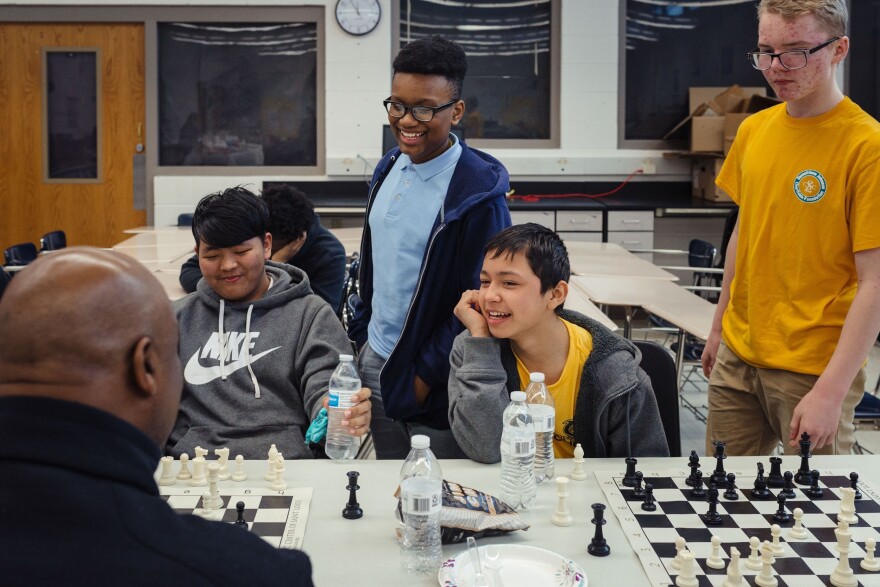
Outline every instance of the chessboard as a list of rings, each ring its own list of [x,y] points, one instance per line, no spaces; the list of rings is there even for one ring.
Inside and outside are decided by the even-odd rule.
[[[614,512],[634,551],[638,555],[652,586],[661,587],[675,584],[676,571],[670,565],[676,554],[675,541],[679,535],[687,541],[687,549],[695,554],[697,580],[701,587],[721,587],[726,577],[726,570],[709,568],[705,563],[712,550],[711,537],[716,534],[721,540],[722,557],[727,564],[731,547],[738,547],[743,563],[750,552],[749,537],[770,541],[774,514],[777,510],[776,489],[771,489],[773,499],[755,501],[750,494],[757,472],[735,470],[738,500],[719,499],[717,510],[722,516],[721,525],[707,525],[701,517],[708,509],[705,498],[700,499],[690,496],[691,488],[685,482],[689,473],[686,469],[676,470],[644,472],[644,482],[653,484],[657,509],[652,512],[641,510],[642,498],[633,496],[633,489],[622,484],[624,472],[595,471],[596,478],[608,501],[608,509]],[[830,585],[830,576],[839,562],[835,532],[841,496],[840,488],[850,487],[849,471],[821,470],[820,485],[824,490],[823,498],[809,498],[805,492],[806,486],[795,485],[796,498],[785,501],[785,508],[790,512],[799,507],[804,511],[802,523],[808,533],[805,540],[787,539],[791,523],[782,527],[781,541],[786,553],[777,558],[772,570],[781,587],[806,587]],[[852,533],[849,555],[849,562],[860,587],[880,587],[880,573],[864,571],[859,564],[866,555],[864,548],[866,539],[870,537],[880,543],[880,491],[865,481],[858,481],[862,497],[854,502],[859,523],[849,526]],[[759,573],[741,564],[742,575],[750,586]]]
[[[245,505],[244,518],[247,522],[249,530],[277,548],[301,549],[312,496],[312,488],[293,488],[279,491],[260,487],[220,487],[219,492],[224,504],[222,508],[207,513],[203,511],[202,498],[205,487],[190,487],[160,486],[160,495],[177,513],[198,515],[206,519],[228,523],[234,523],[237,518],[236,504],[240,501]]]

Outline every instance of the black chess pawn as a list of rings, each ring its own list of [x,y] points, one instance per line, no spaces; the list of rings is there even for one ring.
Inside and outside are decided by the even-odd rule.
[[[854,499],[862,499],[862,495],[859,489],[858,484],[859,475],[855,472],[851,472],[849,476],[851,488],[855,491]]]
[[[768,487],[780,488],[784,486],[784,478],[781,469],[782,457],[770,457],[769,460],[771,464],[771,470],[767,477],[767,483]]]
[[[653,496],[653,484],[649,483],[646,483],[644,493],[644,500],[641,505],[641,509],[645,511],[655,511],[657,506],[656,507],[655,499]]]
[[[777,495],[778,510],[774,513],[772,518],[774,522],[780,525],[786,525],[792,521],[792,516],[785,508],[786,497],[781,493]]]
[[[624,459],[626,464],[626,470],[622,482],[623,485],[627,487],[634,487],[635,483],[635,478],[637,459],[632,457],[628,457]]]
[[[702,473],[700,470],[696,470],[694,477],[694,485],[691,491],[691,496],[697,498],[702,499],[706,497],[706,491],[703,486]]]
[[[235,526],[242,528],[246,530],[249,530],[248,524],[244,517],[245,503],[242,501],[238,501],[236,504],[237,518],[234,523]]]
[[[718,491],[716,487],[712,486],[708,491],[708,500],[709,508],[707,512],[703,517],[706,524],[713,525],[720,525],[722,521],[721,515],[717,511],[717,506],[719,502],[718,497]]]
[[[727,474],[727,487],[723,495],[724,498],[731,501],[735,501],[738,500],[739,496],[735,482],[736,478],[735,474],[731,472]]]
[[[645,491],[643,487],[643,473],[640,471],[636,471],[635,476],[635,483],[632,494],[634,497],[643,498],[645,494]]]
[[[778,493],[785,495],[786,499],[796,499],[796,493],[793,486],[793,475],[791,471],[785,471],[783,476],[784,482],[784,488]]]
[[[773,497],[772,493],[768,490],[766,480],[764,476],[764,470],[762,462],[757,463],[758,472],[754,482],[753,488],[751,491],[751,495],[754,499],[765,500],[770,499]]]
[[[794,481],[798,484],[803,485],[807,485],[811,483],[811,472],[809,464],[809,460],[812,456],[811,451],[812,442],[808,433],[803,432],[799,441],[801,462],[800,466],[794,477]]]
[[[813,499],[820,499],[824,497],[824,491],[819,485],[820,474],[818,470],[811,470],[811,482],[810,486],[805,491],[808,496]]]
[[[360,488],[357,482],[360,473],[356,471],[349,471],[347,474],[349,481],[348,485],[346,487],[349,491],[349,499],[342,513],[342,516],[347,519],[358,519],[363,516],[363,512],[357,501],[356,494],[356,490]]]
[[[610,554],[610,547],[607,543],[603,535],[602,527],[606,522],[604,515],[605,505],[600,503],[596,503],[591,506],[594,512],[593,518],[591,521],[595,526],[595,533],[587,549],[588,553],[594,556],[604,557]]]
[[[693,487],[694,483],[694,476],[695,472],[699,469],[700,464],[698,455],[696,450],[692,450],[690,454],[688,465],[690,469],[690,474],[685,481],[686,485]]]
[[[710,479],[710,483],[715,483],[716,486],[722,488],[726,487],[726,473],[723,462],[727,457],[725,453],[726,442],[716,440],[713,442],[715,449],[714,457],[716,460],[716,467]]]

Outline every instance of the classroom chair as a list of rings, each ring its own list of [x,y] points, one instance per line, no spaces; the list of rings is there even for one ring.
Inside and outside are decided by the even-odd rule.
[[[180,227],[191,227],[193,219],[194,214],[190,213],[182,213],[184,214],[179,214],[178,219],[177,225]]]
[[[642,354],[640,366],[650,378],[670,452],[670,456],[675,457],[681,456],[681,447],[679,413],[679,402],[678,385],[674,360],[666,348],[652,341],[632,340]]]
[[[36,260],[38,253],[36,247],[33,243],[28,242],[14,245],[4,250],[5,266],[21,266],[26,265]]]
[[[54,251],[65,248],[67,245],[65,232],[61,230],[57,230],[44,234],[40,239],[40,252]]]

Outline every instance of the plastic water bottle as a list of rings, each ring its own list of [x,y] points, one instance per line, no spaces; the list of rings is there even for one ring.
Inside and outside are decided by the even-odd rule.
[[[503,429],[500,448],[502,465],[501,472],[501,497],[507,504],[516,509],[523,509],[535,506],[537,495],[534,468],[534,461],[536,449],[534,425],[525,401],[527,395],[521,391],[515,391],[510,394],[511,403],[503,412]]]
[[[530,383],[526,390],[528,408],[534,423],[536,434],[536,450],[534,463],[535,479],[538,484],[545,480],[553,479],[555,462],[554,457],[553,436],[555,428],[555,403],[552,396],[544,383],[545,377],[543,373],[535,372],[530,374]]]
[[[351,396],[361,389],[361,381],[357,370],[353,362],[353,355],[339,354],[339,363],[330,377],[327,433],[325,447],[325,451],[329,458],[336,460],[354,459],[360,446],[360,439],[348,433],[348,429],[340,424],[345,418],[345,411],[352,407]]]
[[[403,538],[401,544],[402,564],[408,572],[436,574],[442,562],[440,519],[442,504],[442,473],[439,462],[430,449],[430,438],[423,435],[414,435],[411,439],[411,450],[401,469],[400,494],[404,525]]]

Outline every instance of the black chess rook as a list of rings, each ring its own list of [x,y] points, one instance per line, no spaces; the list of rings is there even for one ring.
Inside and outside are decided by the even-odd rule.
[[[635,478],[637,459],[632,457],[628,457],[624,459],[626,464],[626,470],[622,482],[623,485],[627,487],[634,487],[635,483]]]
[[[781,488],[784,486],[784,478],[781,469],[782,457],[770,457],[769,460],[771,464],[771,470],[767,477],[767,483],[768,487]]]

